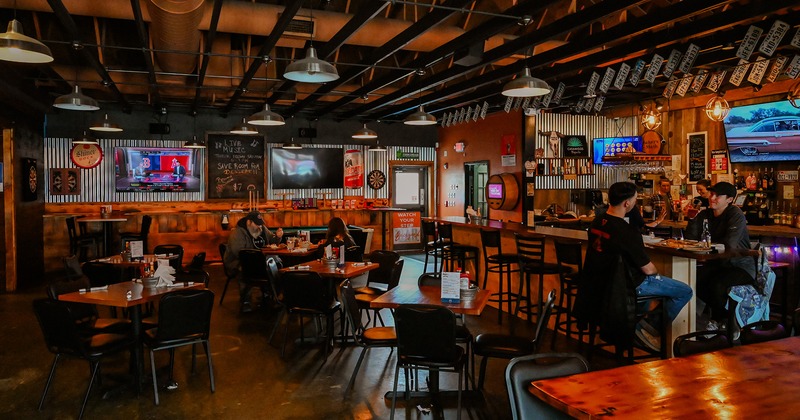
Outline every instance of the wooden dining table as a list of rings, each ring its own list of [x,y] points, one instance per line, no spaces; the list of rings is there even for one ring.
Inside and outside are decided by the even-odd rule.
[[[81,223],[101,223],[103,240],[103,256],[108,256],[112,254],[109,248],[112,241],[111,238],[111,231],[109,228],[110,224],[118,222],[124,222],[128,220],[128,217],[121,213],[112,213],[105,216],[99,214],[81,217],[76,219],[76,222]]]
[[[492,291],[486,290],[478,290],[474,298],[469,300],[462,300],[458,303],[443,303],[441,299],[441,288],[434,286],[420,286],[408,284],[409,285],[400,285],[384,293],[370,303],[370,307],[375,309],[386,308],[394,308],[404,304],[427,304],[443,306],[448,308],[455,313],[469,315],[480,315],[488,302]]]
[[[800,336],[763,343],[739,346],[710,353],[656,361],[558,378],[533,381],[529,387],[529,392],[553,407],[578,419],[613,418],[637,419],[674,418],[696,419],[743,418],[780,419],[797,418],[800,408],[800,377],[793,371],[800,361]]]
[[[127,281],[121,283],[111,284],[103,288],[94,288],[88,291],[73,292],[59,295],[58,300],[63,301],[99,305],[129,309],[129,313],[131,321],[132,333],[136,339],[136,344],[132,352],[132,358],[135,362],[136,386],[139,391],[141,388],[141,381],[143,369],[143,353],[141,309],[142,305],[159,299],[163,295],[173,291],[187,289],[201,289],[205,287],[203,283],[196,283],[192,284],[182,283],[173,287],[145,287],[140,283],[133,281]]]
[[[310,271],[318,273],[321,277],[325,278],[342,280],[359,276],[375,269],[379,268],[379,264],[366,262],[367,263],[349,262],[345,262],[344,266],[340,268],[318,259],[309,262],[284,268],[279,272],[304,271]]]

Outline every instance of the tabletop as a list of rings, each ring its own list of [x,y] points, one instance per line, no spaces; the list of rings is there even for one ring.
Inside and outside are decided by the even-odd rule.
[[[575,418],[584,419],[612,416],[616,418],[795,418],[800,410],[800,379],[791,368],[800,362],[800,337],[791,337],[786,339],[735,347],[711,353],[644,363],[565,377],[532,382],[529,391],[540,399]]]
[[[450,309],[455,313],[459,313],[469,315],[480,315],[488,302],[491,292],[487,290],[479,290],[474,298],[470,300],[462,300],[458,303],[443,303],[441,300],[441,287],[431,286],[400,285],[381,295],[370,303],[371,308],[395,308],[402,304],[429,304],[433,305],[444,306]]]
[[[300,250],[303,248],[296,248],[290,251],[283,243],[273,248],[270,246],[266,246],[260,249],[264,255],[291,256],[304,257],[312,255],[316,253],[319,247],[318,245],[312,245],[304,250]]]
[[[168,287],[146,288],[142,284],[130,281],[108,285],[107,289],[87,292],[74,292],[60,295],[59,300],[64,301],[126,308],[157,300],[162,295],[170,292],[189,288],[198,289],[204,288],[204,283],[196,283],[189,285],[184,285],[173,287]],[[131,299],[127,298],[127,291],[131,291]]]
[[[284,268],[280,270],[281,272],[296,271],[311,271],[316,272],[323,277],[339,279],[346,279],[355,277],[378,268],[380,264],[370,263],[362,263],[346,262],[344,267],[341,270],[334,266],[329,265],[321,260],[316,260],[294,266]]]
[[[138,266],[144,263],[149,263],[157,261],[159,259],[165,260],[170,260],[177,259],[179,255],[165,255],[157,256],[154,254],[144,254],[141,260],[123,261],[122,256],[120,255],[113,255],[109,257],[92,260],[92,262],[100,262],[118,265],[131,266]]]
[[[99,214],[95,215],[90,215],[81,217],[76,219],[76,222],[81,222],[85,223],[90,222],[123,222],[128,220],[128,218],[122,214],[112,214],[107,217],[103,217]]]

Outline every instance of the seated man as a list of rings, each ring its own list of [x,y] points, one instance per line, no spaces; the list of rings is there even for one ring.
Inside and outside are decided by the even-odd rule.
[[[180,162],[176,161],[176,165],[173,166],[173,176],[180,180],[181,179],[186,175],[186,169]]]
[[[261,215],[257,210],[249,213],[243,218],[238,221],[236,228],[232,231],[228,241],[228,246],[223,258],[226,266],[239,280],[240,292],[240,300],[242,312],[250,312],[250,289],[246,284],[242,282],[239,258],[239,251],[246,249],[259,249],[269,244],[276,244],[280,243],[283,235],[282,227],[277,229],[276,234],[272,234],[264,225],[263,219]]]
[[[702,233],[704,221],[708,221],[709,232],[713,243],[721,243],[725,245],[725,251],[751,249],[748,229],[744,213],[738,207],[731,205],[737,194],[736,188],[728,182],[720,182],[710,187],[709,207],[701,212],[693,219],[689,221],[685,234],[686,239],[699,239]],[[736,285],[754,284],[755,274],[755,261],[750,255],[722,260],[707,261],[698,269],[697,294],[711,309],[711,320],[706,329],[716,329],[726,324],[728,313],[726,306],[729,287]]]
[[[576,302],[576,313],[580,319],[587,320],[597,309],[597,297],[602,295],[604,291],[597,288],[598,282],[616,272],[616,266],[620,256],[630,270],[636,295],[652,295],[665,297],[665,311],[669,322],[675,319],[680,311],[692,297],[692,290],[688,285],[667,277],[659,275],[656,268],[645,251],[642,237],[638,229],[625,222],[624,217],[635,205],[637,196],[636,186],[629,182],[617,182],[611,186],[608,193],[609,199],[609,206],[606,212],[593,221],[589,230],[589,241],[585,259],[584,270],[585,275],[578,292],[579,296]],[[635,334],[643,343],[655,351],[660,349],[659,338],[652,333],[653,329],[644,320],[636,326]]]

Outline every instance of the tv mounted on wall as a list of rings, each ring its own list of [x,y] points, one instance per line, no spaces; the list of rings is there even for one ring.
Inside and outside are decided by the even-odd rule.
[[[197,162],[197,154],[195,150],[179,148],[145,147],[115,147],[114,151],[115,167],[115,184],[117,192],[135,192],[139,191],[160,192],[200,192],[200,174],[202,165]]]
[[[800,109],[794,108],[789,101],[780,101],[760,104],[733,107],[724,122],[728,151],[732,163],[800,160]]]
[[[488,183],[487,186],[488,193],[487,194],[488,198],[493,199],[503,199],[503,184],[499,183]]]
[[[296,150],[289,150],[274,148],[271,153],[270,168],[270,176],[273,189],[285,189],[340,188],[344,187],[344,153],[342,148],[307,148]]]
[[[619,153],[627,153],[642,152],[643,148],[642,138],[639,136],[629,136],[625,137],[615,137],[595,138],[593,141],[593,164],[603,164],[603,158],[616,156]]]

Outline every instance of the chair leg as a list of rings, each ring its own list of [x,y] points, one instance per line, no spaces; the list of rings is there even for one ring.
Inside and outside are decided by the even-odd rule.
[[[481,362],[480,369],[478,387],[479,391],[483,389],[486,368],[489,357],[485,356],[484,356]]]
[[[154,356],[154,352],[151,348],[150,353],[151,373],[152,377],[154,394],[154,403],[156,406],[159,405],[159,400],[156,370]]]
[[[290,315],[289,318],[286,323],[283,340],[281,351],[281,358],[285,357],[284,356],[287,338],[288,333],[288,329],[291,317]]]
[[[213,366],[212,357],[210,349],[210,344],[208,340],[203,341],[203,346],[206,354],[209,372],[210,384],[210,388],[212,393],[216,392],[215,391],[215,382],[213,370]]]
[[[192,346],[192,363],[191,372],[193,375],[196,374],[196,363],[197,353],[196,344],[198,343],[193,343]]]
[[[174,368],[175,350],[176,349],[172,348],[168,350],[170,355],[169,370],[168,382],[167,385],[168,385],[173,382],[174,372]],[[192,371],[194,374],[194,359],[192,365]]]
[[[392,399],[391,406],[390,416],[390,420],[394,419],[395,410],[396,406],[396,400],[399,371],[399,363],[396,364],[394,379]],[[408,383],[406,381],[406,388],[408,387]]]
[[[273,338],[275,333],[283,318],[285,313],[285,309],[282,308],[274,325],[270,334],[268,343],[269,342],[271,344]]]
[[[463,369],[459,369],[458,390],[457,416],[457,420],[461,420],[462,395],[462,387]]]
[[[229,283],[230,283],[231,279],[230,277],[227,277],[223,290],[223,291],[220,298],[219,305],[221,305],[223,301],[227,291]]]
[[[56,368],[60,355],[56,354],[54,357],[49,375],[39,403],[38,410],[41,411],[43,407],[44,402],[54,375]]]
[[[356,365],[352,374],[351,378],[345,391],[345,397],[353,387],[355,379],[362,363],[366,353],[369,347],[363,347]]]
[[[92,371],[89,383],[83,400],[78,419],[82,419],[89,396],[95,379],[100,366],[99,361],[90,362],[91,366],[91,371]]]

